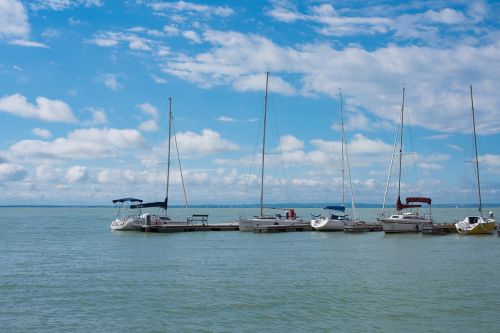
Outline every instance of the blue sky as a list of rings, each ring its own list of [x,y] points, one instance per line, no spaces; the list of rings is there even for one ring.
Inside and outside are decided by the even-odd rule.
[[[156,201],[164,197],[168,99],[172,96],[175,127],[188,198],[191,203],[251,204],[259,201],[259,156],[266,71],[271,71],[265,201],[270,202],[339,202],[341,190],[339,112],[339,88],[344,96],[346,135],[356,202],[382,203],[400,113],[402,86],[406,86],[407,114],[404,141],[403,195],[427,195],[437,203],[476,203],[472,156],[472,147],[469,84],[473,85],[476,114],[483,195],[484,202],[500,202],[500,99],[499,92],[500,62],[499,2],[475,1],[208,1],[204,2],[129,0],[125,1],[89,0],[0,0],[0,204],[109,204],[111,199],[128,195]],[[178,167],[174,163],[170,202],[184,202]],[[393,203],[395,176],[391,179],[389,201]]]

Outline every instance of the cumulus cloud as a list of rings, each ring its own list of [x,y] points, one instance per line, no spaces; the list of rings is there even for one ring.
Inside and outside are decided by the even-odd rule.
[[[300,150],[304,148],[304,142],[296,138],[295,136],[291,135],[285,135],[280,138],[279,146],[279,150],[283,152],[288,152],[293,151]]]
[[[136,107],[147,115],[151,116],[154,119],[158,119],[159,113],[157,108],[149,103],[145,102],[147,103],[138,104]]]
[[[106,124],[108,123],[108,120],[106,114],[103,109],[95,108],[88,108],[84,109],[91,114],[92,118],[89,120],[85,121],[84,125],[91,126]]]
[[[69,133],[67,138],[58,138],[53,141],[27,140],[20,141],[10,146],[8,153],[16,158],[32,160],[36,158],[41,159],[71,160],[108,158],[119,155],[120,149],[125,150],[144,148],[146,143],[140,132],[134,129],[107,129],[90,128],[86,129],[79,129]]]
[[[197,44],[201,43],[201,39],[200,38],[196,32],[191,30],[187,30],[189,31],[185,31],[182,33],[183,37],[184,37],[194,43]]]
[[[219,133],[210,129],[203,129],[201,134],[189,131],[185,132],[181,132],[176,135],[179,148],[181,154],[192,154],[196,156],[204,156],[209,154],[221,152],[234,151],[239,149],[238,145],[228,140],[222,138]]]
[[[196,3],[189,2],[185,1],[178,1],[176,2],[155,2],[150,5],[152,9],[156,11],[160,11],[169,10],[179,12],[184,12],[190,14],[200,14],[209,16],[212,15],[222,17],[227,17],[233,15],[234,11],[230,7],[224,6],[213,6]]]
[[[81,6],[88,7],[95,7],[93,6],[99,7],[103,5],[102,0],[33,0],[31,3],[31,9],[36,11],[41,10],[51,10],[60,11]]]
[[[87,167],[77,165],[70,168],[66,171],[65,180],[70,183],[82,182],[88,179],[88,171]]]
[[[0,180],[3,181],[10,182],[19,181],[25,179],[28,173],[27,172],[23,167],[15,164],[6,163],[2,163],[1,165],[0,163]]]
[[[140,124],[139,123],[138,129],[144,132],[154,132],[158,130],[158,125],[156,121],[154,120],[148,120],[146,121],[145,121]]]
[[[225,116],[221,116],[217,118],[218,121],[223,122],[235,122],[236,120],[234,118]]]
[[[35,128],[32,130],[33,134],[41,138],[47,139],[45,138],[50,138],[52,134],[51,133],[49,130],[40,128]]]
[[[30,30],[30,26],[28,21],[28,17],[25,9],[23,5],[20,1],[16,0],[0,0],[0,22],[2,22],[0,25],[0,39],[24,39],[29,37]]]
[[[77,121],[69,105],[62,101],[58,100],[51,100],[45,97],[36,97],[36,105],[29,103],[25,97],[19,94],[13,94],[15,95],[6,96],[0,99],[0,111],[6,112],[20,117],[38,119],[53,122],[63,122],[72,123]]]
[[[122,74],[112,73],[101,73],[96,77],[95,81],[103,84],[110,89],[114,91],[120,90],[124,89],[122,84],[118,82],[118,78],[122,76]]]
[[[467,131],[470,126],[465,115],[470,104],[467,86],[471,73],[475,73],[475,101],[481,101],[481,111],[477,113],[478,129],[486,134],[500,131],[500,118],[495,116],[500,106],[500,100],[495,91],[496,78],[500,76],[500,43],[475,47],[460,44],[448,49],[413,46],[402,46],[390,45],[372,50],[367,50],[354,45],[339,49],[324,44],[304,44],[293,47],[277,45],[269,39],[254,35],[209,30],[204,33],[204,40],[214,45],[211,50],[194,55],[168,59],[162,66],[162,71],[206,88],[221,85],[230,85],[241,91],[264,89],[265,83],[264,74],[268,67],[272,69],[272,77],[280,77],[280,73],[294,74],[299,78],[294,80],[301,83],[301,87],[295,88],[286,81],[277,79],[276,91],[287,94],[299,93],[306,96],[315,95],[330,95],[341,87],[352,108],[367,110],[380,118],[380,127],[386,127],[392,122],[397,123],[400,112],[401,84],[411,77],[413,83],[407,85],[407,99],[413,125],[448,133]]]

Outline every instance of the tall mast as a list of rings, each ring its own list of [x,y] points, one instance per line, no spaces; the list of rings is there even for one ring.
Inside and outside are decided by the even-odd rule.
[[[170,159],[171,151],[171,141],[172,121],[172,99],[173,98],[169,97],[169,111],[168,122],[169,126],[168,135],[168,145],[167,166],[167,176],[166,189],[166,193],[165,202],[167,203],[165,206],[165,211],[167,210],[168,206],[169,183],[170,169],[171,157]]]
[[[343,111],[342,107],[343,101],[341,92],[339,92],[340,98],[340,105],[341,125],[341,150],[342,156],[341,163],[342,183],[342,205],[345,206],[345,178],[344,157],[344,132],[343,115]]]
[[[266,72],[266,86],[265,91],[264,112],[264,116],[263,123],[264,121],[263,130],[262,152],[261,156],[262,160],[261,169],[261,184],[260,205],[260,216],[263,216],[263,206],[264,184],[264,175],[265,153],[266,131],[267,106],[268,96],[268,86],[269,72]]]
[[[482,207],[481,190],[480,186],[479,165],[478,157],[477,144],[476,133],[475,118],[475,114],[473,101],[472,86],[471,84],[470,87],[471,104],[472,114],[473,125],[474,143],[475,159],[474,163],[476,164],[476,173],[478,189],[479,206],[478,208],[479,212],[482,217]]]
[[[402,161],[403,140],[403,132],[404,116],[404,112],[405,92],[405,87],[403,87],[403,97],[401,111],[401,119],[400,136],[400,140],[399,161],[399,167],[398,188],[398,203],[400,200],[400,193],[401,181]]]
[[[348,170],[349,178],[349,182],[351,197],[351,202],[352,208],[354,215],[354,220],[357,220],[357,216],[356,211],[355,202],[352,184],[352,179],[350,169],[349,157],[348,152],[347,146],[345,138],[345,130],[343,116],[343,108],[342,104],[343,101],[341,91],[340,94],[340,99],[341,105],[340,109],[341,121],[342,145],[342,168],[343,182],[342,186],[343,192],[343,204],[345,208],[344,196],[345,198],[344,191],[344,144],[345,146],[345,154]]]

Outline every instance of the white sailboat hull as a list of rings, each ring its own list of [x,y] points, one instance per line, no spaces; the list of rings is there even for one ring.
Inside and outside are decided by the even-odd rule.
[[[123,218],[122,219],[118,218],[113,221],[110,226],[112,230],[129,231],[136,230],[141,227],[147,225],[147,214],[142,214],[144,215],[139,216]],[[184,226],[190,224],[186,221],[174,221],[169,218],[164,216],[150,215],[149,226],[155,227],[160,226]]]
[[[318,231],[343,231],[347,220],[334,220],[326,218],[320,218],[318,219],[314,219],[310,221],[312,228]]]
[[[144,224],[145,220],[144,218],[137,216],[133,217],[121,218],[117,218],[111,223],[110,228],[113,230],[127,231],[131,231],[135,230],[135,228],[143,224]]]
[[[389,218],[381,220],[384,233],[411,233],[420,232],[425,224],[426,225],[432,224],[432,219],[428,218],[417,217],[409,218],[401,216],[397,218]]]
[[[468,216],[463,220],[455,224],[455,227],[458,233],[463,234],[471,235],[476,234],[491,234],[494,229],[495,229],[496,225],[496,221],[493,219],[486,219],[482,217],[474,217]]]
[[[253,218],[249,219],[239,219],[239,230],[244,232],[253,231],[255,227],[259,226],[278,225],[287,225],[304,224],[304,221],[300,220],[296,220],[279,218]]]

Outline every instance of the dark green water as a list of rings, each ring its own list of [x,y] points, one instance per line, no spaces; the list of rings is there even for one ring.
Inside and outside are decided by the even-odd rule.
[[[498,313],[500,306],[500,238],[496,234],[484,236],[463,236],[385,235],[381,232],[360,234],[306,232],[302,233],[260,234],[233,232],[209,232],[166,234],[149,234],[129,232],[110,232],[109,225],[115,210],[108,208],[0,208],[0,332],[169,332],[190,331],[239,332],[332,331],[357,332],[499,332]],[[234,221],[242,209],[198,209],[210,213],[210,221]],[[441,222],[464,216],[466,210],[435,209],[432,214]],[[361,209],[359,216],[374,220],[377,210]],[[301,210],[303,216],[318,210]],[[249,216],[255,210],[246,210]]]

